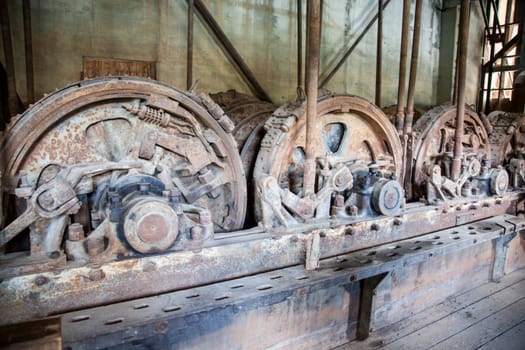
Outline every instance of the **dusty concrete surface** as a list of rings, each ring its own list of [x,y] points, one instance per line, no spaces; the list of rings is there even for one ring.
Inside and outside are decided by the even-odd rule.
[[[35,72],[35,96],[38,100],[43,95],[80,78],[83,56],[89,56],[140,60],[157,62],[157,79],[181,88],[185,88],[186,70],[186,55],[187,3],[183,0],[90,0],[84,1],[46,0],[31,0]],[[293,0],[230,0],[226,1],[205,1],[209,9],[273,100],[279,103],[296,97],[296,24],[297,2]],[[376,13],[376,1],[346,0],[342,1],[326,1],[323,10],[321,77],[330,69],[358,37],[362,29]],[[249,88],[200,18],[195,19],[194,50],[194,79],[201,79],[200,91],[212,91],[234,89],[249,93]],[[422,36],[416,98],[416,105],[424,108],[443,102],[443,98],[438,97],[438,88],[442,0],[424,1]],[[374,100],[376,29],[374,25],[342,68],[327,85],[328,89],[341,93],[350,93]],[[383,106],[396,103],[402,1],[392,0],[384,12],[383,69]],[[18,94],[26,103],[22,7],[22,1],[8,0],[14,48]],[[476,99],[478,76],[481,19],[479,11],[474,8],[471,15],[471,36],[469,76],[467,102],[474,103]],[[2,44],[0,59],[4,61]]]

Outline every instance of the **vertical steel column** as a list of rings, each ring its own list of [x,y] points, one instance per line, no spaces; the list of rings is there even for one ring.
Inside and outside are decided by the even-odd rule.
[[[320,0],[308,0],[308,36],[307,69],[306,73],[307,83],[306,90],[307,98],[306,131],[306,144],[305,148],[306,157],[304,175],[304,195],[308,195],[314,193],[315,187],[316,163],[316,153],[319,147],[320,134],[317,129],[317,103],[320,53],[320,41],[321,7]]]
[[[188,14],[187,23],[188,27],[187,32],[187,89],[189,90],[193,83],[193,77],[192,72],[193,74],[193,32],[194,24],[193,26],[194,10],[194,0],[187,0],[188,6]]]
[[[423,0],[416,0],[415,11],[414,28],[412,44],[411,62],[410,69],[408,92],[407,107],[406,116],[405,114],[404,133],[409,136],[412,132],[412,128],[414,111],[414,102],[415,88],[417,73],[419,49],[420,42],[421,20]]]
[[[297,0],[297,88],[298,92],[303,86],[302,72],[303,67],[302,58],[302,6],[302,0]]]
[[[0,20],[1,26],[6,69],[8,92],[8,103],[9,115],[12,116],[18,112],[18,100],[16,88],[15,72],[11,34],[9,18],[7,1],[0,0]]]
[[[29,0],[23,0],[23,11],[24,27],[25,49],[26,78],[27,99],[27,103],[30,104],[34,102],[34,78],[33,63],[32,40],[31,10],[31,9]]]
[[[376,75],[375,98],[375,104],[381,108],[381,100],[382,78],[382,50],[383,16],[383,0],[378,0],[378,15],[377,19],[378,23],[377,32],[377,42],[376,65]]]
[[[458,62],[457,77],[457,98],[455,134],[454,139],[455,142],[451,173],[453,182],[459,178],[461,171],[461,159],[463,151],[462,141],[464,132],[464,120],[465,98],[466,67],[467,59],[469,26],[470,0],[461,0],[460,17],[459,25],[460,29]]]
[[[399,69],[398,94],[397,108],[396,119],[396,128],[400,134],[403,132],[403,126],[405,111],[405,100],[406,70],[406,66],[408,46],[409,25],[410,19],[410,0],[404,0],[403,3],[402,35],[401,40],[401,45]]]

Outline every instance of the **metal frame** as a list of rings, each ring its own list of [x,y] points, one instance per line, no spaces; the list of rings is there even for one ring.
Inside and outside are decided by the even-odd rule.
[[[386,276],[396,269],[419,263],[488,242],[509,241],[525,228],[525,219],[504,215],[461,226],[336,257],[322,260],[318,269],[306,272],[300,265],[182,291],[69,313],[62,316],[62,325],[64,346],[75,348],[88,348],[147,344],[155,347],[196,344],[235,334],[235,321],[251,314],[252,319],[266,320],[265,331],[274,333],[283,332],[292,337],[293,331],[283,330],[285,320],[279,318],[278,304],[294,310],[286,319],[312,312],[317,313],[314,330],[306,327],[297,342],[318,346],[335,342],[341,339],[338,329],[347,337],[352,337],[351,330],[355,329],[358,339],[367,338],[374,319],[375,291]],[[336,318],[327,310],[338,304],[345,289],[351,300],[339,313],[348,313],[347,319]],[[237,346],[252,340],[252,336],[229,339]],[[356,311],[356,297],[360,294],[356,327],[351,326]],[[320,297],[324,302],[323,314],[318,312]],[[325,327],[333,331],[319,333]],[[220,342],[219,346],[229,347]]]
[[[156,256],[149,256],[100,264],[95,263],[79,267],[24,275],[20,266],[3,266],[3,275],[0,284],[0,305],[11,305],[3,314],[0,324],[10,324],[37,319],[59,313],[179,290],[304,263],[307,242],[313,234],[320,234],[319,255],[320,259],[412,237],[506,213],[517,213],[516,205],[522,196],[518,191],[501,197],[493,197],[482,200],[465,200],[434,206],[413,203],[407,207],[404,215],[396,217],[381,217],[364,221],[354,220],[346,223],[336,220],[329,220],[299,227],[284,234],[273,235],[257,229],[218,234],[213,241],[194,251],[182,251]],[[50,262],[57,260],[49,257]],[[32,303],[37,298],[38,304]],[[46,265],[40,261],[45,270]]]

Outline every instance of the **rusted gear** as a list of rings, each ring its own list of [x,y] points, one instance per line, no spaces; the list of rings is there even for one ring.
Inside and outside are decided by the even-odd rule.
[[[456,107],[449,104],[435,107],[422,115],[414,125],[413,130],[414,138],[409,148],[411,162],[408,164],[411,168],[405,182],[412,192],[411,199],[418,199],[425,195],[425,190],[424,186],[429,176],[426,169],[429,169],[435,165],[439,165],[441,169],[441,176],[450,177],[450,163],[454,148],[454,135],[455,129]],[[478,160],[466,167],[469,169],[475,165],[477,169],[480,160],[490,160],[491,153],[487,128],[489,124],[487,120],[469,108],[465,108],[464,133],[463,139],[464,151],[464,158]]]
[[[373,169],[392,179],[400,179],[402,172],[402,147],[395,129],[380,109],[364,99],[353,96],[339,96],[329,95],[318,99],[317,112],[321,134],[316,142],[317,148],[318,175],[326,178],[330,175],[328,169],[345,164],[352,169],[363,168],[366,174]],[[278,180],[279,187],[299,196],[305,196],[302,189],[305,155],[306,129],[306,102],[299,105],[289,105],[279,108],[267,122],[265,126],[267,132],[262,142],[254,171],[254,179],[261,179],[270,176]],[[258,220],[262,218],[260,198],[255,201],[255,215]],[[387,192],[386,197],[391,197]]]
[[[232,133],[237,143],[245,172],[248,186],[248,201],[253,204],[253,196],[254,190],[252,184],[253,171],[262,140],[265,134],[264,125],[267,120],[277,108],[274,104],[260,100],[252,96],[240,93],[234,90],[227,91],[209,95],[224,111],[234,122],[235,127]],[[246,226],[252,226],[255,224],[252,216],[252,211],[248,210],[246,220]]]
[[[523,114],[498,111],[494,111],[487,116],[493,126],[493,130],[490,136],[491,160],[493,164],[502,166],[509,170],[511,179],[512,186],[516,187],[525,185],[525,115]]]
[[[224,130],[231,122],[226,116],[219,118],[199,98],[155,81],[129,77],[116,77],[88,80],[68,86],[44,98],[11,123],[1,146],[5,156],[2,169],[5,196],[12,212],[15,208],[15,201],[20,205],[36,190],[54,178],[61,170],[73,166],[101,166],[102,170],[80,178],[78,184],[69,182],[81,203],[81,209],[62,224],[53,226],[56,230],[55,234],[61,237],[68,221],[80,222],[88,234],[104,219],[126,224],[134,219],[130,213],[139,211],[147,224],[137,227],[136,238],[142,241],[134,249],[142,252],[164,250],[174,241],[178,230],[177,205],[191,205],[211,213],[214,231],[228,231],[242,228],[246,210],[245,179],[241,161],[231,135]],[[150,199],[164,201],[158,214],[163,219],[157,222],[151,214],[143,213]],[[49,230],[49,223],[37,223],[35,231],[31,233],[31,252],[38,252],[37,236]],[[41,194],[36,204],[53,207],[54,197],[45,198]],[[154,235],[143,231],[148,225],[157,231]],[[120,193],[112,189],[113,183],[120,184]],[[7,224],[16,219],[10,211]],[[120,163],[131,163],[126,168],[118,167]],[[61,179],[66,189],[69,179]],[[187,221],[185,228],[191,228]]]
[[[496,165],[507,165],[511,158],[522,158],[525,154],[525,115],[517,113],[513,113],[498,111],[494,111],[487,116],[493,126],[493,130],[490,136],[491,158],[492,163]]]
[[[265,122],[277,108],[274,104],[264,101],[259,100],[252,96],[240,93],[234,90],[227,91],[209,95],[224,111],[232,120],[235,124],[235,128],[232,133],[241,152],[241,156],[246,174],[251,173],[254,165],[261,141],[264,135],[263,126]]]

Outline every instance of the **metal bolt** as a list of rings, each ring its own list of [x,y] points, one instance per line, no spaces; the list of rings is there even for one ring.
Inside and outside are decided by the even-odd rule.
[[[82,225],[79,223],[74,223],[68,226],[68,239],[71,241],[78,241],[84,239],[84,231]]]
[[[51,207],[54,203],[54,199],[52,195],[49,192],[45,191],[38,197],[38,202],[42,207],[47,208]]]
[[[35,278],[34,282],[37,286],[41,286],[47,283],[50,280],[47,277],[43,276],[40,275]]]
[[[140,193],[144,195],[148,193],[150,190],[150,184],[148,183],[140,183],[139,185],[139,189]]]
[[[198,226],[193,226],[195,227],[192,227],[190,232],[191,234],[191,239],[194,240],[202,240],[203,238],[203,231],[202,227]]]
[[[336,195],[335,200],[335,205],[338,207],[343,207],[344,205],[344,196],[342,195]]]
[[[105,273],[100,269],[90,270],[88,278],[92,281],[99,281],[105,278]]]
[[[380,226],[378,224],[374,223],[371,225],[371,230],[377,231],[380,230]]]
[[[52,260],[58,259],[61,255],[59,251],[54,251],[49,254],[49,258],[54,259]]]
[[[207,225],[212,223],[211,213],[208,211],[202,211],[200,214],[199,219],[199,223],[202,225]]]

